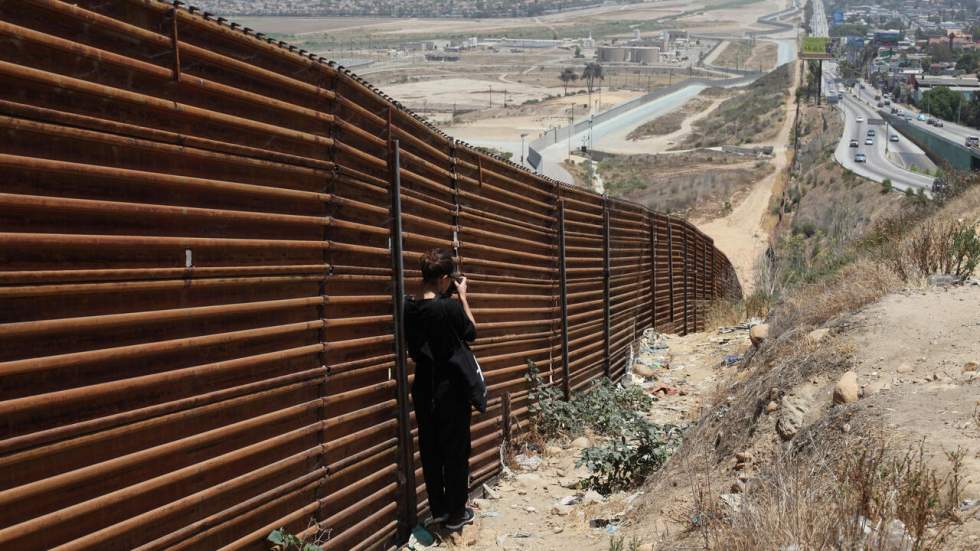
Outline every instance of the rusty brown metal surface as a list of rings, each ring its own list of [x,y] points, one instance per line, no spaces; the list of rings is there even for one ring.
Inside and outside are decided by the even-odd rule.
[[[649,327],[680,333],[702,329],[708,301],[741,293],[732,265],[704,234],[685,221],[548,180],[449,138],[339,66],[193,10],[153,0],[8,0],[0,3],[0,400],[0,547],[12,549],[260,549],[267,533],[280,526],[303,535],[328,531],[327,549],[388,549],[405,530],[406,504],[415,499],[424,515],[426,506],[413,415],[405,412],[393,330],[391,234],[392,178],[399,177],[405,287],[410,293],[419,286],[418,253],[435,246],[451,248],[468,278],[480,337],[474,346],[491,390],[488,412],[473,417],[471,469],[474,487],[500,473],[500,445],[525,429],[530,398],[526,378],[531,359],[547,382],[577,392],[606,374],[617,379],[626,371],[627,345]],[[559,205],[563,205],[565,256],[561,255]],[[397,139],[400,167],[389,161]]]

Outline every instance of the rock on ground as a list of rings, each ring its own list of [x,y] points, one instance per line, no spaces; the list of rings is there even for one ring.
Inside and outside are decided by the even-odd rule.
[[[838,405],[851,403],[859,400],[859,389],[857,381],[857,374],[853,371],[848,371],[841,377],[835,387],[833,394],[833,403]]]

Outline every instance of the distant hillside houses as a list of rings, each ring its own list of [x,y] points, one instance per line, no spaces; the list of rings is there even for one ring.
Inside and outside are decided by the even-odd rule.
[[[609,3],[601,0],[375,0],[189,0],[189,4],[218,15],[227,16],[342,16],[413,17],[455,17],[472,18],[533,16]],[[619,0],[623,4],[639,3],[643,0]]]

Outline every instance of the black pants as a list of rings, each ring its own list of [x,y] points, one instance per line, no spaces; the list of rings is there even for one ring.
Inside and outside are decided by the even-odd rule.
[[[465,393],[452,388],[448,382],[444,382],[435,388],[435,400],[429,400],[427,395],[414,396],[421,459],[430,509],[433,516],[448,514],[452,517],[462,515],[468,497],[470,442],[470,427],[471,407]]]

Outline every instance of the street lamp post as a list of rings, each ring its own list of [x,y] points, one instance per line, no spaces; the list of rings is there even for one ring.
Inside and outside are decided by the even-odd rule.
[[[589,120],[589,137],[588,135],[589,143],[589,153],[591,154],[593,147],[593,136],[592,132],[594,117],[594,115],[590,115]]]
[[[568,160],[570,160],[571,148],[572,139],[574,132],[574,102],[570,108],[569,120],[568,135]]]

